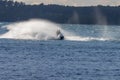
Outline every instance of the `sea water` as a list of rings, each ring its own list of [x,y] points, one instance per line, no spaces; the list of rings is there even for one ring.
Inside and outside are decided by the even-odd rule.
[[[120,78],[120,30],[120,26],[114,26],[94,25],[79,25],[65,24],[61,24],[58,26],[66,36],[65,40],[46,40],[38,38],[37,39],[25,38],[22,39],[22,37],[18,38],[14,37],[10,38],[11,35],[8,36],[12,30],[4,28],[4,26],[9,26],[14,23],[0,23],[0,32],[2,37],[0,39],[0,80],[119,80]],[[48,30],[51,30],[51,26],[47,26]],[[21,29],[17,27],[18,32],[22,31],[21,30]],[[18,34],[17,31],[13,30],[16,34]],[[25,33],[23,37],[27,37]],[[38,33],[41,30],[37,30]],[[16,27],[16,24],[15,26],[12,27]],[[29,33],[31,33],[30,30]],[[29,29],[28,27],[27,30]]]

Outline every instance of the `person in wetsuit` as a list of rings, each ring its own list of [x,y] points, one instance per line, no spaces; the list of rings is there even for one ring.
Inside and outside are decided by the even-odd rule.
[[[61,30],[57,30],[57,32],[56,33],[59,40],[63,40],[64,38],[63,34],[59,31]]]

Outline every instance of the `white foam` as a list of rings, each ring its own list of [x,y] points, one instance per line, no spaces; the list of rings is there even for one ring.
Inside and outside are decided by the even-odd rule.
[[[106,38],[100,38],[88,37],[75,36],[68,36],[67,35],[66,40],[77,41],[91,41],[95,40],[100,41],[105,41],[110,39]]]

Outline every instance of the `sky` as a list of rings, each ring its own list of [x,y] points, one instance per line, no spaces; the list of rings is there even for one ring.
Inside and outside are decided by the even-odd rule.
[[[116,6],[120,5],[120,0],[13,0],[16,1],[21,1],[26,3],[27,4],[38,4],[42,3],[47,4],[57,4],[64,5],[77,6],[89,6],[102,5],[107,5]]]

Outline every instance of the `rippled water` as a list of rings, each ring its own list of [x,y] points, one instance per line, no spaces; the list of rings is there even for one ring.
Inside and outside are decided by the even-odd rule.
[[[61,25],[63,29],[73,33],[81,37],[86,38],[90,37],[87,41],[82,40],[46,40],[48,41],[40,40],[25,40],[5,39],[0,39],[0,80],[119,80],[120,78],[120,51],[119,30],[119,26],[110,26],[104,27],[106,26],[86,25]],[[0,32],[3,33],[7,31],[8,30],[0,28]],[[100,40],[100,38],[109,38],[109,40]],[[91,40],[90,38],[98,38],[98,40]],[[6,24],[2,24],[0,25],[4,25]]]

